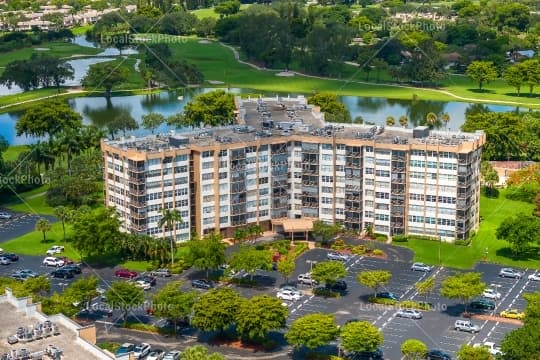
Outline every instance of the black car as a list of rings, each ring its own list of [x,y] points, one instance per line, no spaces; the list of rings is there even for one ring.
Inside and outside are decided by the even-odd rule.
[[[481,300],[476,300],[471,302],[470,304],[470,308],[472,309],[479,310],[494,310],[495,308],[495,302],[491,300],[485,299],[479,299]]]
[[[82,272],[81,268],[77,265],[72,264],[70,265],[66,265],[61,268],[64,269],[71,272],[71,273],[75,275],[76,274],[81,274]]]
[[[155,276],[147,275],[141,275],[135,279],[135,281],[139,281],[140,280],[145,281],[145,282],[150,284],[151,286],[155,286],[157,281]]]
[[[210,289],[213,287],[211,283],[209,281],[202,279],[198,280],[193,280],[192,283],[192,287],[202,289]]]
[[[339,280],[333,283],[327,283],[325,287],[329,290],[339,292],[345,291],[347,290],[347,286],[346,282],[342,280]]]
[[[394,300],[398,301],[398,297],[394,294],[390,292],[382,292],[377,294],[377,298],[387,299]]]
[[[448,354],[440,350],[430,350],[426,355],[427,360],[452,360],[451,356]]]
[[[73,278],[74,276],[72,272],[70,270],[62,268],[59,268],[51,273],[51,276],[55,278],[65,278],[63,279]]]
[[[0,256],[7,258],[12,262],[18,261],[19,260],[19,256],[13,253],[5,253]]]
[[[377,349],[376,351],[370,352],[365,351],[359,352],[353,352],[348,355],[347,358],[353,360],[384,360],[383,353],[381,349]]]

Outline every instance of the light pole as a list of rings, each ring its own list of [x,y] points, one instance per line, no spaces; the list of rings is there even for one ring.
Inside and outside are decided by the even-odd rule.
[[[306,260],[306,263],[310,264],[310,272],[312,272],[313,265],[318,263],[316,262],[318,261],[312,260]]]
[[[442,238],[440,234],[438,237],[439,240],[438,253],[439,267],[441,264],[441,248]]]

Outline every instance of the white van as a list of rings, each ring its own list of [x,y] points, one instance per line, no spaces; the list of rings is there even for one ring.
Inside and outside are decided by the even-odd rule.
[[[472,323],[471,321],[467,320],[456,320],[454,325],[454,329],[458,331],[464,331],[472,333],[478,333],[480,330],[479,326]]]

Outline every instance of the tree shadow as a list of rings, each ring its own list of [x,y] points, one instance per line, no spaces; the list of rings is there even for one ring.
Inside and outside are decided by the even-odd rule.
[[[475,93],[489,94],[493,94],[497,93],[493,90],[483,89],[473,88],[475,89],[467,89],[467,91]]]
[[[504,95],[511,97],[513,97],[519,99],[531,99],[540,98],[540,94],[535,94],[537,93],[529,94],[528,92],[524,93],[522,91],[519,95],[515,92],[510,92],[512,93],[504,93]]]
[[[506,247],[502,248],[496,250],[496,255],[499,256],[511,259],[515,261],[521,261],[540,260],[540,248],[537,246],[530,246],[528,249],[524,250],[521,254],[517,255],[514,252],[510,247]]]
[[[454,304],[446,306],[446,308],[443,312],[448,315],[456,317],[460,317],[462,313],[463,313],[465,309],[463,304]]]
[[[45,240],[41,240],[40,243],[45,244],[57,242],[53,239],[47,239]]]

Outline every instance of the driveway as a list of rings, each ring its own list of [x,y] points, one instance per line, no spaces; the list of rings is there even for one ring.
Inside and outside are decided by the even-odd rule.
[[[36,222],[41,218],[44,218],[48,220],[52,223],[58,222],[55,217],[48,215],[38,215],[23,213],[18,213],[14,212],[4,209],[0,210],[7,212],[11,214],[12,218],[8,220],[4,219],[0,219],[0,243],[5,242],[23,235],[30,232],[33,232],[35,227]]]

